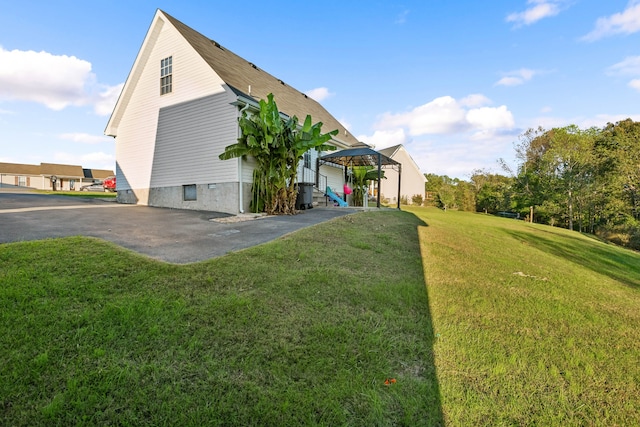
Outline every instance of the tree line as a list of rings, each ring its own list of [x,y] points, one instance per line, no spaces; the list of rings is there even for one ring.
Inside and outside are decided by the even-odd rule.
[[[427,201],[445,209],[456,209],[496,214],[505,213],[536,222],[593,234],[629,247],[640,249],[640,123],[627,119],[599,128],[581,129],[574,125],[546,130],[540,127],[523,132],[515,146],[517,170],[510,170],[503,161],[505,175],[482,170],[474,170],[468,180],[425,173]]]

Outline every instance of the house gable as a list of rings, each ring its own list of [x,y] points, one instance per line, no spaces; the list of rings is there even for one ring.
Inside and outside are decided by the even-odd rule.
[[[156,109],[212,94],[221,92],[225,89],[223,80],[186,41],[171,23],[162,11],[158,10],[148,31],[105,130],[105,134],[109,136],[117,136],[119,127],[126,112],[140,107],[140,103]],[[169,56],[173,57],[173,89],[170,93],[160,96],[160,75],[161,61]],[[143,93],[146,99],[140,99]]]
[[[226,145],[234,143],[237,136],[236,107],[231,104],[236,98],[224,82],[158,9],[105,131],[105,133],[116,137],[116,173],[119,191],[137,190],[136,203],[149,204],[148,189],[160,182],[177,186],[188,183],[195,184],[210,182],[226,182],[237,181],[237,165],[230,161],[219,169],[217,162],[222,162],[216,157]],[[166,123],[160,123],[163,110],[220,94],[224,99],[222,113],[216,116],[195,115],[188,117],[177,127],[167,130]],[[193,141],[185,145],[185,132],[198,133],[200,147],[206,144],[207,139],[212,143],[211,136],[201,128],[209,122],[223,120],[228,131],[225,138],[218,138],[216,153],[201,153],[195,158],[202,164],[194,164],[191,157],[181,156],[181,151],[189,149]],[[161,95],[160,85],[162,60],[172,57],[172,91]],[[176,179],[169,179],[175,170],[185,171],[184,175]],[[158,145],[158,130],[164,128],[163,144]],[[165,159],[169,153],[174,153],[171,162],[157,161],[158,156]],[[208,173],[190,177],[192,171],[206,169]]]
[[[401,188],[400,192],[402,197],[406,197],[409,204],[413,195],[422,195],[424,198],[426,178],[418,166],[403,145],[401,144],[395,146],[380,150],[381,153],[397,161],[402,164]],[[391,201],[396,202],[398,183],[398,175],[396,171],[385,171],[386,179],[381,181],[381,193],[385,198],[389,198]]]
[[[413,173],[416,173],[422,177],[423,184],[427,181],[417,164],[403,145],[400,144],[395,146],[384,149],[379,151],[383,154],[399,162],[403,165],[403,173],[405,170],[405,168],[411,168]]]
[[[283,115],[296,116],[302,121],[309,115],[317,122],[322,122],[324,133],[336,129],[340,132],[330,143],[345,148],[357,144],[356,138],[317,102],[160,10],[157,10],[105,130],[105,134],[116,137],[116,173],[119,202],[193,209],[210,209],[234,213],[247,205],[253,166],[250,159],[220,161],[219,156],[227,146],[236,142],[239,135],[238,119],[241,107],[248,106],[256,107],[259,101],[273,94]]]

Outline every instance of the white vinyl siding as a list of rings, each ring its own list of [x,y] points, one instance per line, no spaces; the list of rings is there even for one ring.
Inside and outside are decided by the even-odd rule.
[[[344,183],[344,171],[343,167],[332,166],[326,164],[320,166],[320,174],[321,174],[327,177],[327,184],[333,191],[342,195]],[[324,191],[324,188],[319,190]]]
[[[245,183],[253,183],[253,172],[257,165],[256,160],[252,157],[247,157],[246,160],[243,160],[242,167],[242,181]]]
[[[191,184],[238,182],[237,159],[220,161],[219,156],[226,146],[235,143],[237,138],[236,107],[230,105],[226,93],[222,93],[160,109],[150,185],[151,188]]]
[[[161,14],[157,14],[151,29],[145,41],[118,104],[125,103],[126,108],[116,108],[107,128],[107,134],[116,135],[116,171],[118,190],[145,189],[150,187],[153,163],[154,149],[160,108],[224,92],[223,81],[197,53],[169,22],[165,22]],[[159,74],[158,67],[162,59],[172,56],[172,92],[161,96],[158,86],[159,82]],[[146,204],[146,200],[138,200],[138,203]]]
[[[392,159],[402,164],[401,189],[401,197],[406,195],[408,203],[412,203],[412,197],[417,194],[425,196],[425,183],[426,179],[404,147],[400,147],[393,155]],[[397,202],[398,186],[398,172],[386,166],[384,169],[386,179],[381,179],[381,196],[388,199],[393,202]]]

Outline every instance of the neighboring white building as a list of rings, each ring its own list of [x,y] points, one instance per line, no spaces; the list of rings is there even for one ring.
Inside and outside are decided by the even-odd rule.
[[[406,197],[409,204],[412,204],[412,197],[415,195],[421,195],[424,200],[426,178],[418,166],[407,151],[402,144],[384,149],[378,151],[384,155],[398,162],[402,165],[402,174],[400,184],[400,191],[401,197]],[[391,204],[397,203],[398,185],[398,172],[394,170],[385,170],[385,179],[381,180],[381,197],[389,200]]]
[[[249,209],[253,166],[251,159],[218,160],[226,146],[236,143],[240,133],[238,119],[243,109],[257,107],[259,101],[272,92],[282,114],[295,115],[302,121],[310,114],[314,122],[323,122],[323,133],[338,129],[339,133],[330,143],[341,149],[357,144],[356,138],[317,102],[162,11],[157,10],[104,133],[115,138],[118,202],[178,208],[219,211],[235,214]],[[344,170],[323,165],[319,171],[324,182],[343,183]],[[299,181],[308,181],[309,171],[302,165],[299,172]],[[315,181],[316,153],[307,163]]]

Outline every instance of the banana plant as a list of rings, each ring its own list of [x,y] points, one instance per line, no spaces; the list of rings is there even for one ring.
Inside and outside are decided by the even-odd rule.
[[[321,130],[322,122],[312,124],[312,117],[308,115],[301,127],[296,116],[291,117],[286,120],[282,118],[272,94],[268,94],[267,101],[260,100],[258,114],[249,115],[245,110],[239,120],[239,126],[242,132],[237,143],[227,146],[219,158],[223,160],[251,156],[256,160],[256,167],[253,174],[251,211],[256,212],[266,212],[270,214],[295,214],[297,167],[305,152],[311,149],[322,151],[336,150],[334,146],[327,144],[338,130],[323,134]]]
[[[352,169],[351,179],[352,185],[352,204],[355,206],[362,206],[365,194],[371,181],[377,181],[378,177],[378,170],[371,166],[354,166]],[[386,179],[384,176],[384,171],[381,171],[381,178]]]

